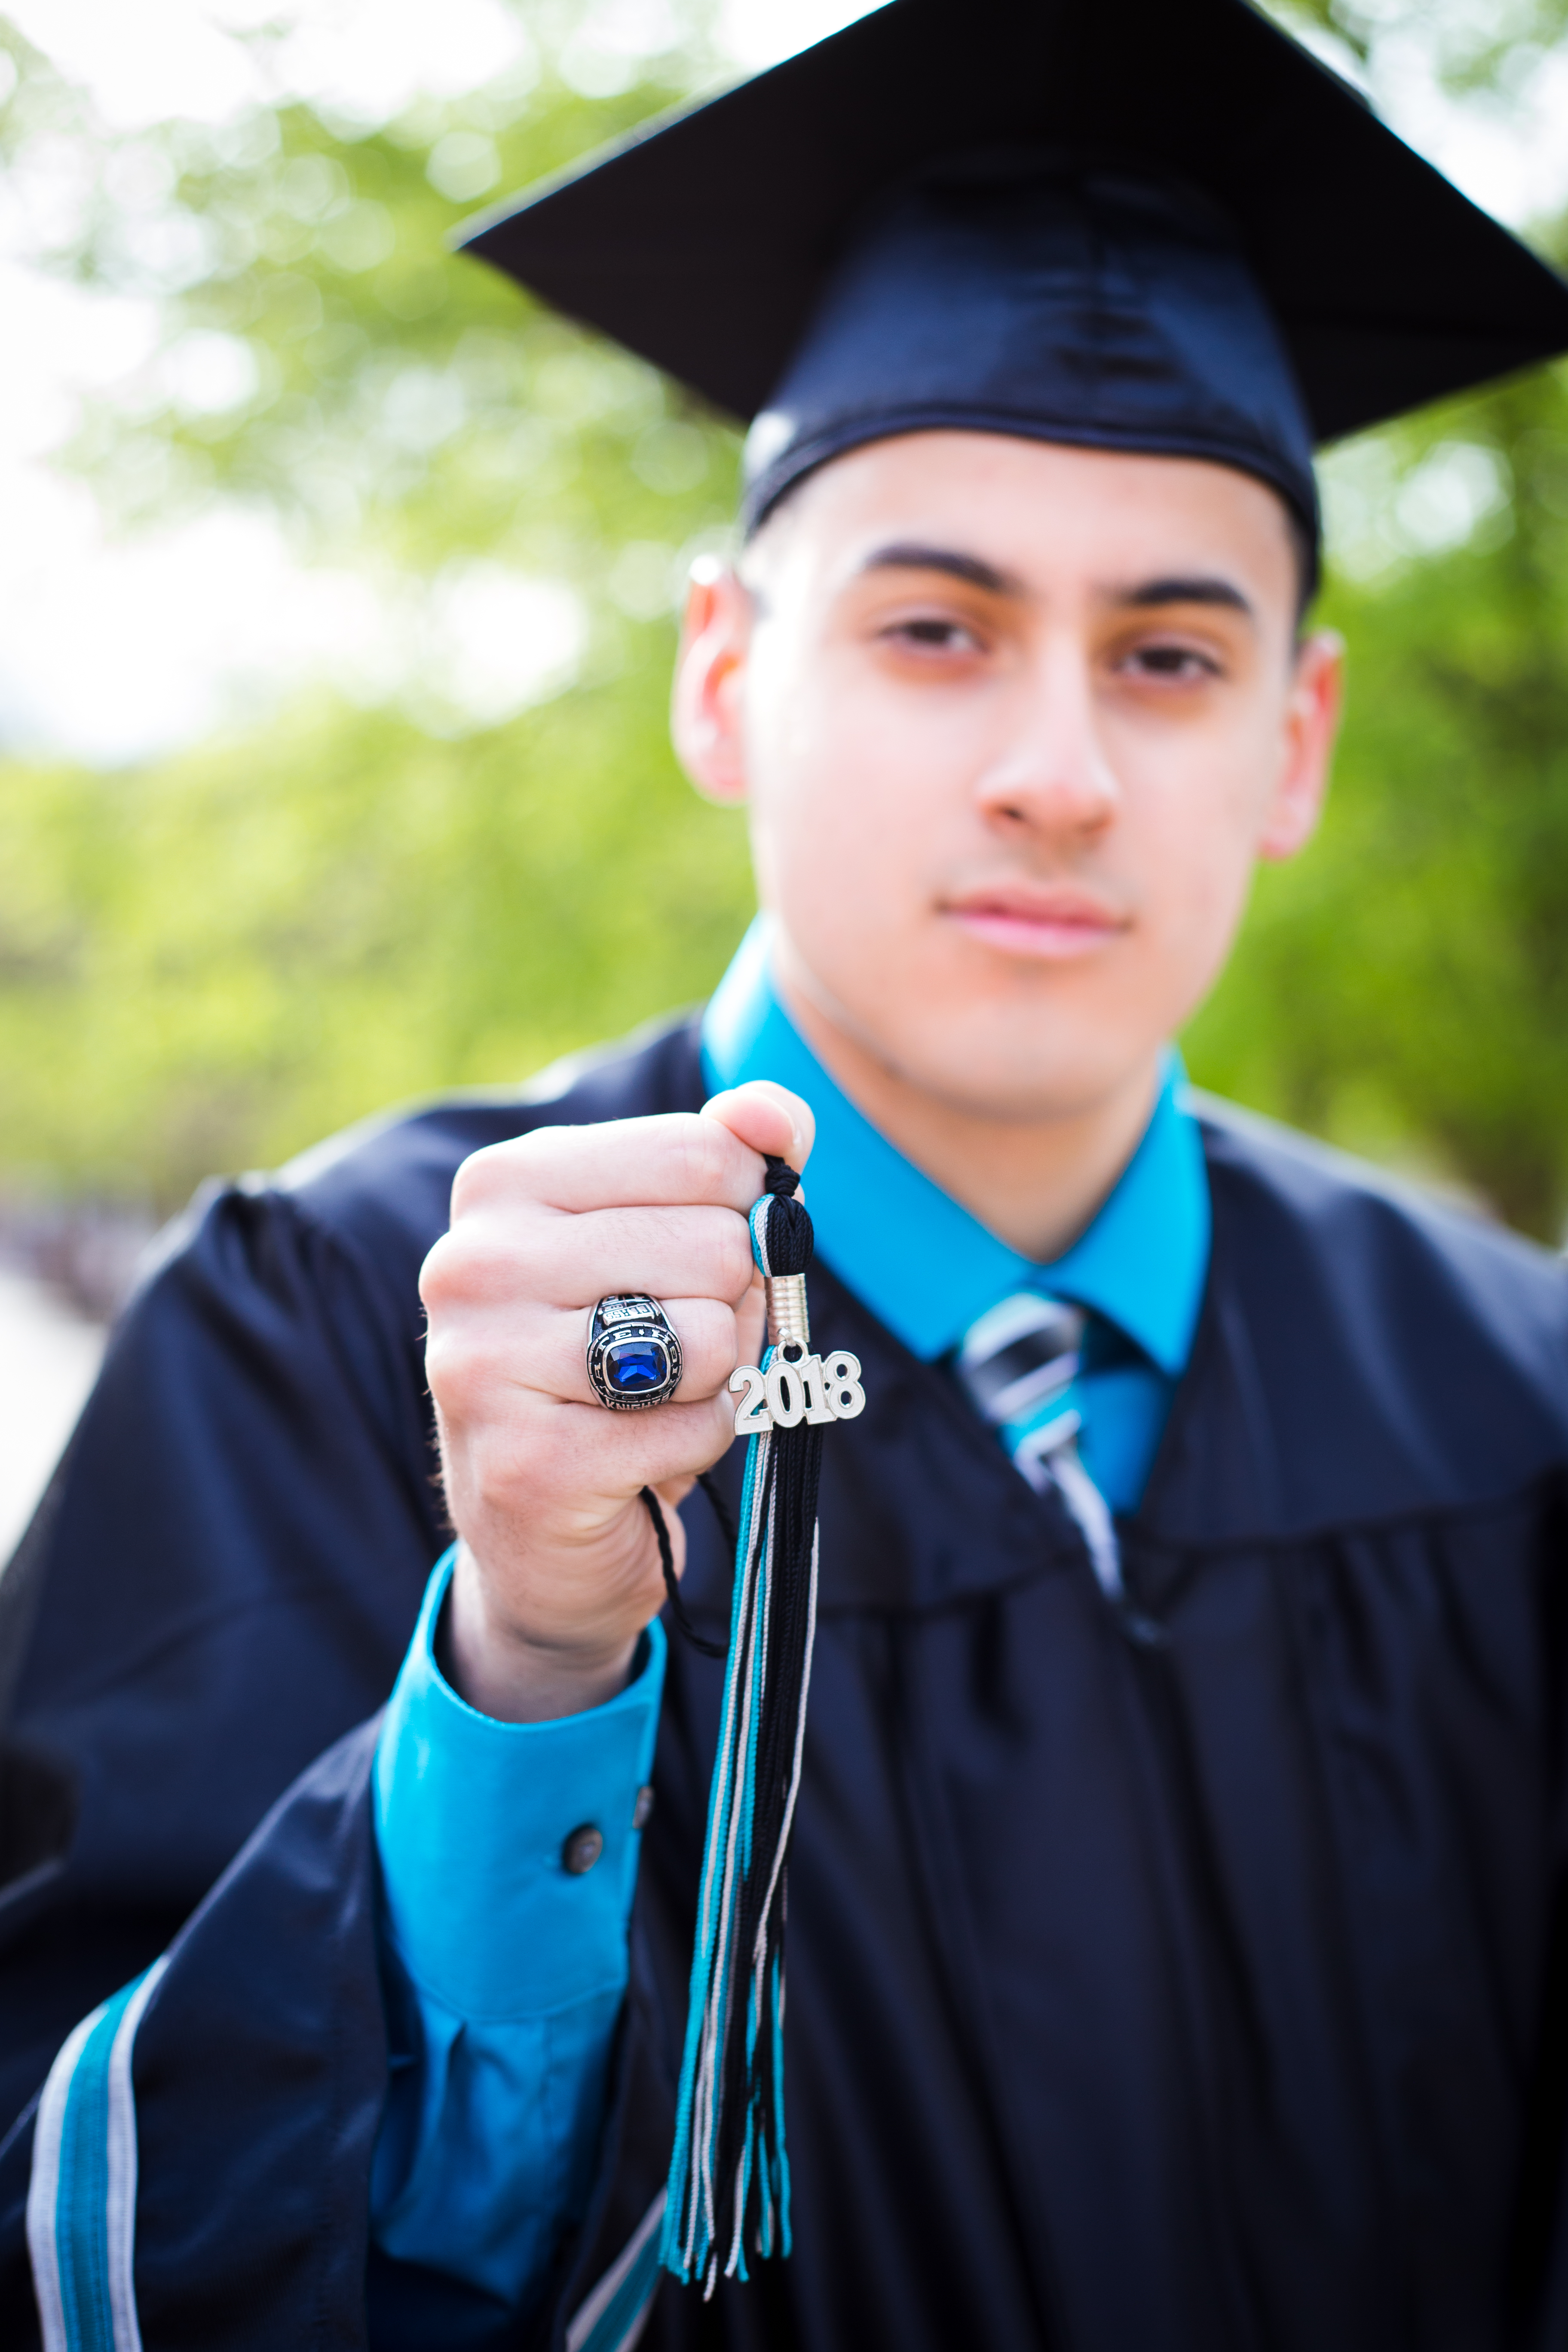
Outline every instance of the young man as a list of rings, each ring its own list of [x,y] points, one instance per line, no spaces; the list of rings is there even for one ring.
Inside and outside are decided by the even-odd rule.
[[[47,2345],[898,2346],[1341,2352],[1558,2343],[1568,2322],[1560,1934],[1568,1284],[1542,1253],[1395,1196],[1367,1172],[1187,1097],[1168,1043],[1224,962],[1256,860],[1298,850],[1321,804],[1339,693],[1338,647],[1300,626],[1317,562],[1307,400],[1321,430],[1568,341],[1568,295],[1266,26],[1224,3],[1084,26],[999,8],[976,67],[934,5],[900,5],[486,230],[485,248],[738,406],[754,409],[744,555],[694,585],[677,677],[675,737],[700,786],[751,806],[763,918],[706,1012],[516,1103],[444,1103],[208,1204],[140,1297],[5,1602],[26,1628],[13,1769],[34,1776],[7,1924],[17,2110],[49,2073],[8,2148]],[[795,2252],[703,2296],[656,2267],[721,1667],[665,1630],[646,1484],[675,1507],[710,1464],[732,1484],[731,1370],[761,1342],[746,1214],[771,1152],[809,1165],[815,1329],[863,1361],[867,1412],[826,1434],[818,1636],[790,1885],[787,2068]],[[635,1415],[602,1410],[584,1361],[595,1303],[633,1292],[659,1300],[685,1364],[674,1398]],[[731,1567],[700,1498],[675,1533],[692,1619],[721,1637]],[[1307,160],[1339,153],[1353,239],[1300,205]],[[290,1776],[325,1748],[182,1928],[179,1924]]]

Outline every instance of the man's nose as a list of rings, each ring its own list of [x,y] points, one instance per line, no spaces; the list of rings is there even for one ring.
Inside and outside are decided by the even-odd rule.
[[[1085,650],[1070,640],[1047,644],[1019,678],[1005,732],[977,781],[977,798],[983,816],[1000,826],[1050,833],[1091,834],[1103,830],[1114,817],[1121,802],[1120,787],[1100,733],[1090,661]]]

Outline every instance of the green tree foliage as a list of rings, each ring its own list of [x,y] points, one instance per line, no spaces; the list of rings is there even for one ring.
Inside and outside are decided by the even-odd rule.
[[[1350,645],[1349,713],[1331,808],[1320,840],[1298,864],[1263,874],[1237,959],[1187,1041],[1194,1071],[1207,1083],[1355,1147],[1458,1181],[1525,1229],[1555,1238],[1568,1206],[1568,372],[1544,369],[1380,440],[1391,509],[1446,492],[1483,507],[1467,542],[1439,557],[1397,560],[1373,580],[1333,582],[1324,611]]]
[[[353,566],[381,592],[416,654],[424,620],[477,576],[562,583],[581,601],[585,637],[571,689],[488,727],[427,672],[384,681],[371,708],[319,694],[254,730],[130,772],[0,769],[0,1178],[145,1192],[168,1207],[208,1171],[272,1160],[387,1101],[446,1084],[514,1080],[552,1056],[707,992],[752,906],[742,820],[699,803],[675,768],[665,719],[682,555],[726,530],[734,500],[735,436],[648,369],[584,335],[444,242],[480,194],[535,179],[666,103],[701,64],[690,49],[612,100],[588,101],[553,73],[418,112],[368,136],[294,103],[213,133],[187,124],[106,147],[100,198],[57,264],[102,286],[161,290],[168,330],[154,364],[88,416],[71,455],[127,530],[227,495],[281,511],[308,555]],[[99,136],[41,59],[26,58],[14,138]],[[199,395],[215,370],[240,394],[219,406]]]
[[[500,1082],[707,989],[752,904],[740,822],[695,800],[676,772],[665,733],[671,587],[685,552],[722,533],[734,495],[735,437],[664,382],[444,247],[446,232],[475,203],[559,166],[710,74],[700,20],[631,87],[590,101],[556,68],[572,20],[532,0],[540,70],[371,130],[290,101],[216,133],[185,124],[112,142],[41,59],[29,56],[0,127],[0,152],[40,135],[100,142],[102,196],[63,236],[53,264],[99,284],[157,291],[167,331],[155,362],[86,418],[72,456],[126,528],[225,496],[279,512],[310,558],[355,569],[407,623],[400,645],[477,575],[557,583],[584,615],[574,684],[489,725],[426,663],[336,698],[321,693],[193,751],[113,774],[0,762],[0,1171],[99,1191],[129,1184],[171,1204],[207,1171],[273,1160],[386,1101],[450,1082]],[[1456,1181],[1531,1231],[1556,1234],[1568,1200],[1568,378],[1549,370],[1361,444],[1329,465],[1339,553],[1324,610],[1352,645],[1350,720],[1323,838],[1298,865],[1263,875],[1235,966],[1185,1041],[1199,1079],[1362,1150]],[[1457,14],[1444,67],[1454,84],[1497,91],[1558,32],[1568,0],[1521,0],[1509,20]],[[1300,12],[1353,58],[1399,12],[1316,0]]]
[[[172,1207],[206,1171],[269,1162],[388,1101],[446,1085],[516,1079],[565,1051],[706,992],[723,966],[751,905],[741,823],[700,803],[673,768],[664,722],[669,645],[657,641],[606,688],[569,693],[512,724],[455,742],[434,740],[405,718],[323,702],[297,709],[251,740],[211,746],[132,773],[12,770],[0,793],[0,1078],[12,1173],[47,1171],[97,1189],[132,1187]]]
[[[1325,35],[1358,69],[1366,68],[1383,45],[1416,32],[1434,51],[1440,80],[1455,94],[1479,93],[1506,104],[1544,55],[1568,32],[1568,0],[1481,0],[1481,5],[1428,0],[1274,0],[1271,9],[1293,32]]]

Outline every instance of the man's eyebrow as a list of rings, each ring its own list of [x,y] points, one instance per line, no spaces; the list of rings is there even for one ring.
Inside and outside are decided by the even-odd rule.
[[[1026,592],[1020,578],[994,565],[983,558],[962,551],[915,542],[891,542],[873,551],[858,567],[862,574],[889,570],[910,570],[942,572],[989,593],[1007,597],[1022,597]]]
[[[1014,599],[1028,593],[1022,578],[963,550],[916,542],[895,541],[877,549],[859,565],[861,575],[887,570],[936,571],[988,593]],[[1124,608],[1147,610],[1184,604],[1226,608],[1256,619],[1253,602],[1231,581],[1219,574],[1160,576],[1114,593],[1110,601]]]
[[[1250,618],[1257,618],[1253,602],[1232,582],[1220,575],[1174,575],[1158,577],[1113,593],[1111,602],[1122,607],[1142,610],[1184,604],[1223,607],[1237,611]]]

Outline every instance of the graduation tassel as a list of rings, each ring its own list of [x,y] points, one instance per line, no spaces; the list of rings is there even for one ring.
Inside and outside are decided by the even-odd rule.
[[[784,2140],[783,2047],[787,1852],[798,1786],[816,1618],[818,1546],[816,1514],[823,1428],[864,1410],[858,1360],[845,1350],[822,1360],[810,1353],[805,1277],[814,1244],[810,1218],[795,1195],[798,1178],[782,1160],[768,1159],[765,1192],[750,1213],[754,1256],[767,1285],[769,1344],[761,1367],[739,1367],[729,1385],[742,1397],[734,1427],[749,1440],[738,1538],[728,1664],[699,1896],[688,2022],[661,2250],[663,2265],[710,2296],[720,2273],[745,2279],[747,2247],[759,2258],[790,2252],[789,2176]]]

